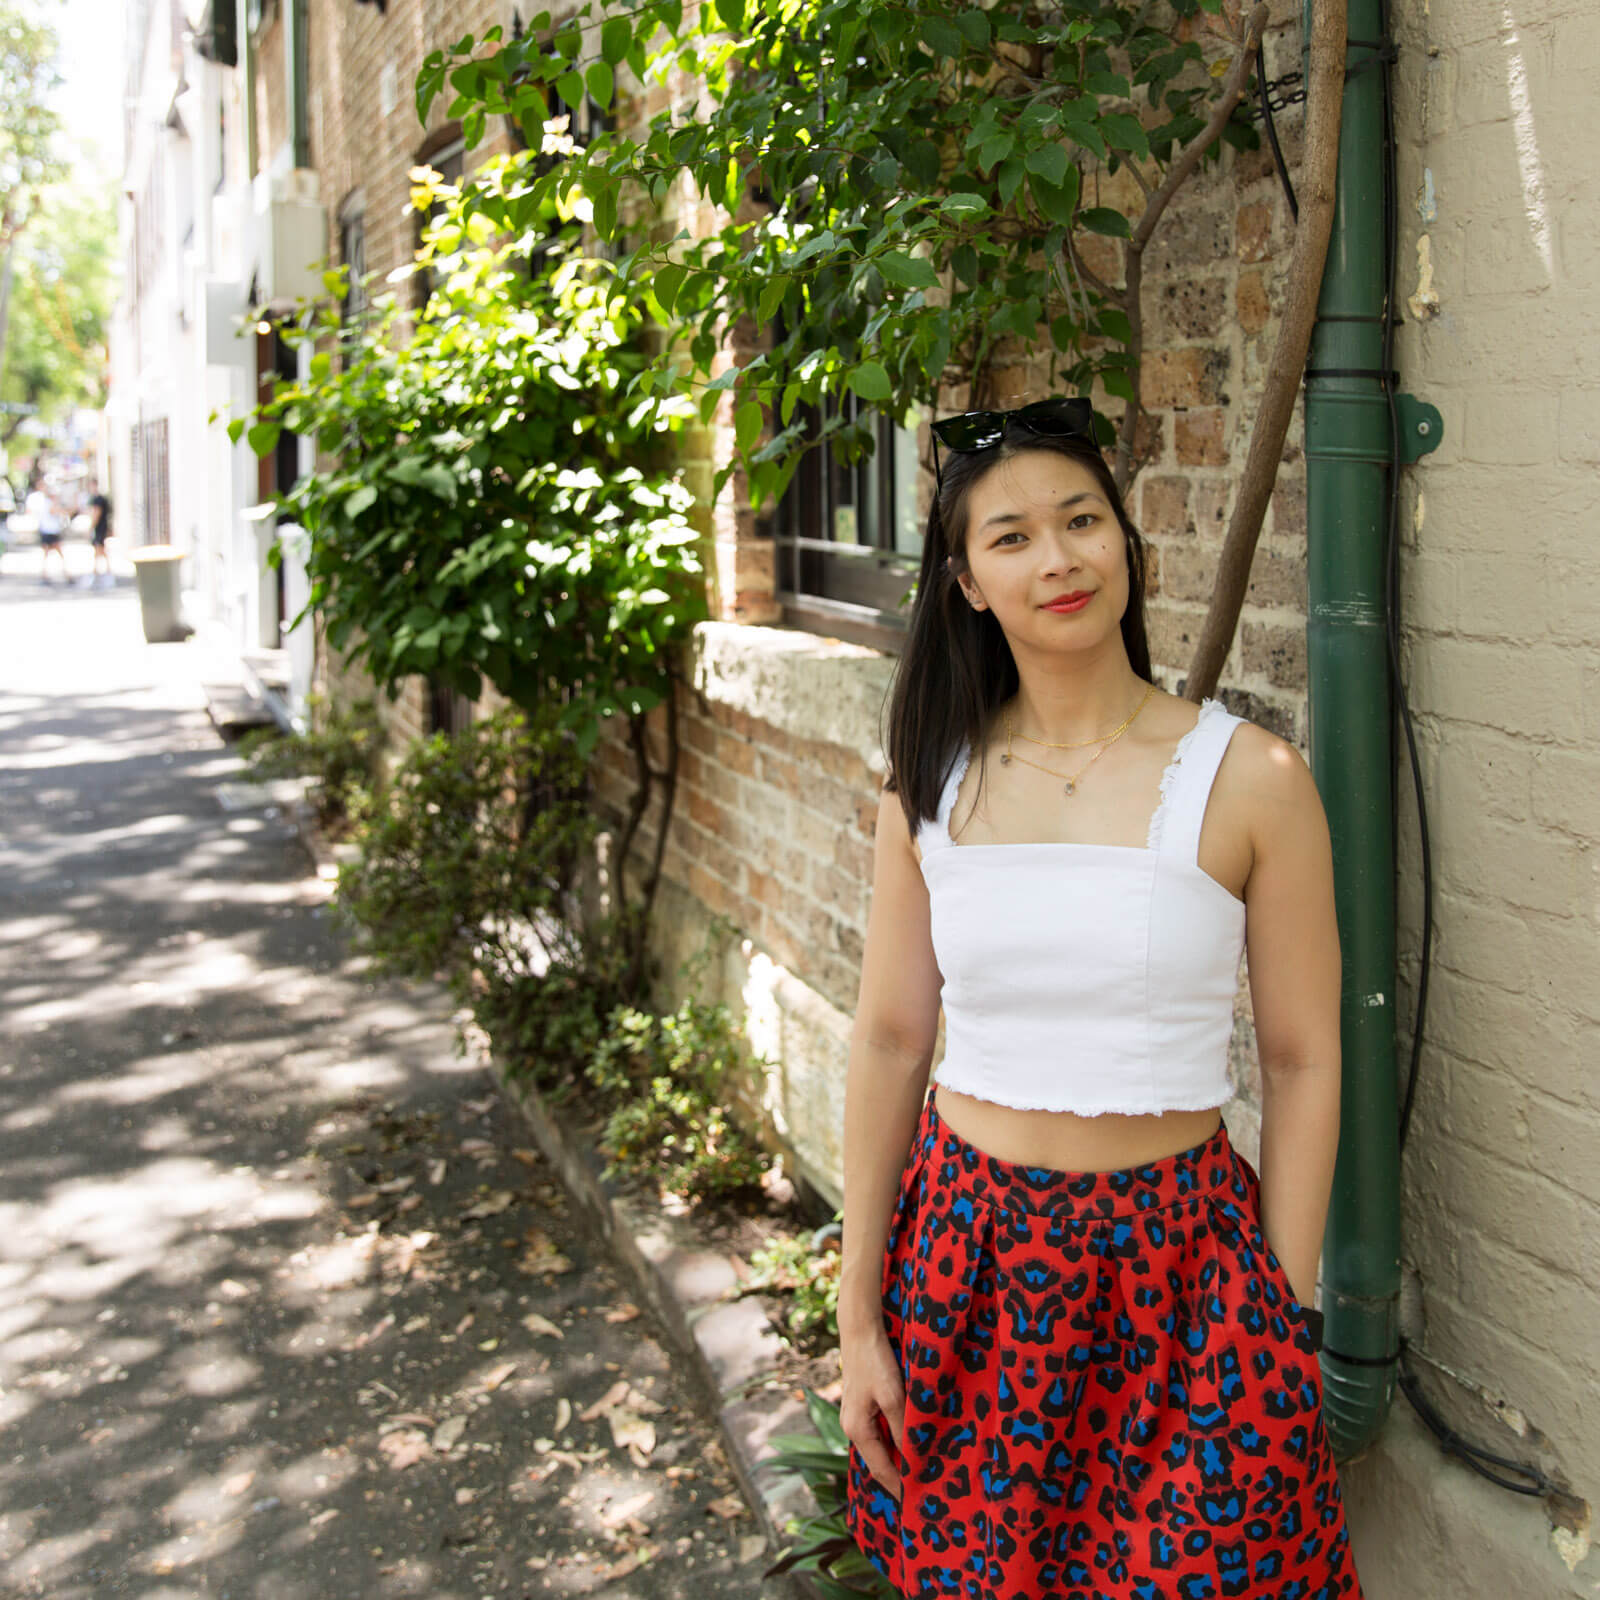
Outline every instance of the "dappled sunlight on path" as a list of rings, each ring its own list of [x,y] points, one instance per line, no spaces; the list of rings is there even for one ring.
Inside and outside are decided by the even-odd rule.
[[[0,1593],[70,1600],[112,1594],[150,1600],[553,1595],[757,1595],[766,1561],[711,1434],[647,1318],[625,1303],[607,1256],[567,1215],[563,1196],[506,1113],[481,1065],[457,1053],[442,994],[375,982],[335,939],[326,890],[276,809],[224,810],[215,789],[238,772],[205,715],[193,645],[145,646],[129,594],[0,594],[0,1514]]]

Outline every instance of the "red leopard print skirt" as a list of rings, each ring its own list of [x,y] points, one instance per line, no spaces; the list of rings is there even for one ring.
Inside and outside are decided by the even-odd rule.
[[[1259,1224],[1259,1176],[1221,1128],[1205,1142],[1154,1163],[1113,1171],[1061,1172],[993,1159],[950,1130],[928,1096],[904,1172],[885,1251],[882,1284],[885,1327],[903,1373],[906,1395],[903,1451],[878,1422],[904,1483],[898,1503],[851,1449],[847,1515],[853,1537],[875,1566],[907,1600],[948,1596],[968,1600],[1362,1600],[1322,1405],[1322,1371],[1303,1311]]]

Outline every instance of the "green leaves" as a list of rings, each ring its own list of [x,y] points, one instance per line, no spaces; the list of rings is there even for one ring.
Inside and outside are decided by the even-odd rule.
[[[1057,143],[1038,147],[1027,155],[1025,165],[1028,172],[1040,176],[1051,188],[1060,189],[1064,185],[1069,162],[1067,150]]]
[[[282,431],[281,425],[275,421],[263,421],[250,426],[246,434],[248,445],[257,456],[264,456],[271,453],[276,447]]]
[[[609,109],[612,101],[614,89],[614,74],[612,66],[604,60],[592,63],[587,69],[584,79],[589,93],[602,109]]]
[[[849,374],[847,381],[848,388],[862,399],[874,403],[887,402],[894,392],[887,372],[879,362],[867,361],[856,366]]]
[[[1129,220],[1123,213],[1107,207],[1093,207],[1079,211],[1077,220],[1080,226],[1093,232],[1113,237],[1128,238],[1131,234]]]
[[[1079,181],[1077,168],[1069,165],[1065,169],[1062,182],[1054,183],[1036,174],[1029,177],[1029,189],[1035,203],[1041,213],[1051,222],[1070,228],[1074,220]]]
[[[376,298],[365,323],[340,329],[337,361],[317,360],[312,381],[279,389],[231,432],[267,453],[289,428],[319,442],[319,466],[279,499],[280,510],[307,530],[311,588],[330,639],[389,689],[420,672],[459,686],[485,680],[523,704],[553,682],[571,686],[572,729],[580,740],[594,731],[603,702],[617,709],[655,703],[668,687],[667,661],[707,609],[687,491],[668,474],[670,435],[682,425],[680,384],[668,375],[656,394],[637,382],[647,365],[639,297],[614,294],[618,269],[607,261],[570,255],[537,276],[527,272],[525,239],[489,225],[524,194],[528,168],[490,160],[464,195],[440,197],[440,226],[462,242],[423,319],[405,318],[392,295]],[[763,408],[748,401],[735,425],[747,447],[759,442]],[[307,306],[294,324],[321,331]],[[615,188],[595,202],[598,215],[615,202]]]
[[[932,288],[938,285],[938,276],[930,262],[925,259],[890,252],[875,258],[875,265],[887,281],[908,288]]]
[[[609,19],[603,23],[601,31],[601,49],[604,62],[614,67],[624,60],[633,41],[633,31],[629,19],[619,17]]]
[[[757,402],[751,401],[738,406],[734,415],[736,440],[739,450],[747,452],[753,447],[761,432],[764,421],[763,407]]]
[[[949,375],[976,376],[1006,334],[1041,343],[1074,385],[1137,383],[1117,361],[1130,329],[1118,295],[1059,267],[1072,242],[1130,238],[1131,218],[1103,200],[1127,190],[1103,182],[1129,163],[1154,163],[1151,180],[1203,117],[1214,88],[1195,40],[1181,40],[1139,0],[1046,8],[1032,0],[944,0],[922,6],[835,0],[757,7],[744,0],[710,0],[684,29],[682,0],[640,0],[636,11],[563,21],[551,56],[511,58],[569,103],[614,105],[625,64],[642,83],[692,79],[705,91],[691,116],[677,98],[643,129],[602,133],[567,163],[516,162],[478,203],[496,226],[538,237],[576,213],[593,224],[585,239],[615,240],[625,217],[630,241],[607,291],[662,322],[659,344],[620,377],[619,390],[645,416],[665,407],[710,421],[733,393],[733,457],[715,476],[718,487],[742,464],[755,502],[782,492],[807,448],[821,444],[852,460],[872,448],[876,420],[860,414],[819,437],[805,410],[851,395],[867,408],[928,404]],[[525,92],[482,46],[471,62],[447,54],[424,65],[459,93],[452,114],[526,115]],[[595,375],[587,353],[542,369],[538,382],[571,408]],[[737,372],[723,372],[729,326],[742,317],[772,336],[761,353]],[[689,227],[667,219],[677,193],[705,202]],[[559,458],[569,441],[558,416],[546,416],[549,449]],[[531,458],[513,479],[536,494],[543,479]],[[1178,15],[1191,18],[1203,0],[1178,0]],[[502,420],[493,441],[516,437],[516,424]],[[479,493],[462,486],[455,511]]]

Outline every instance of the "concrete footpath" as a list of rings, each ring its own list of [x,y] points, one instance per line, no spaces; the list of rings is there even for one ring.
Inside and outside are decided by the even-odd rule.
[[[691,1385],[653,1322],[482,1071],[456,1055],[442,994],[372,980],[339,947],[326,898],[287,816],[262,803],[226,810],[217,795],[239,766],[205,715],[199,645],[145,645],[133,591],[40,586],[36,551],[0,560],[0,1596],[261,1600],[572,1595],[644,1600],[783,1594],[759,1576],[772,1559]]]

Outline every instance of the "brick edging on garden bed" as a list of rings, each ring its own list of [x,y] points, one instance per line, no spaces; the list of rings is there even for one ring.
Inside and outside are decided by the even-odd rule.
[[[722,1432],[733,1472],[769,1540],[771,1563],[789,1540],[783,1529],[790,1518],[815,1515],[816,1505],[807,1486],[797,1478],[782,1480],[769,1469],[756,1470],[776,1434],[813,1432],[804,1403],[790,1392],[760,1386],[775,1369],[781,1342],[757,1298],[726,1299],[724,1294],[739,1282],[728,1257],[702,1246],[691,1219],[655,1212],[600,1177],[602,1161],[591,1145],[573,1135],[534,1087],[511,1078],[495,1063],[502,1093],[525,1119],[540,1150],[635,1280],[639,1294],[657,1315],[677,1349],[688,1358]],[[819,1593],[803,1573],[770,1584],[792,1583],[793,1592],[810,1597]]]

